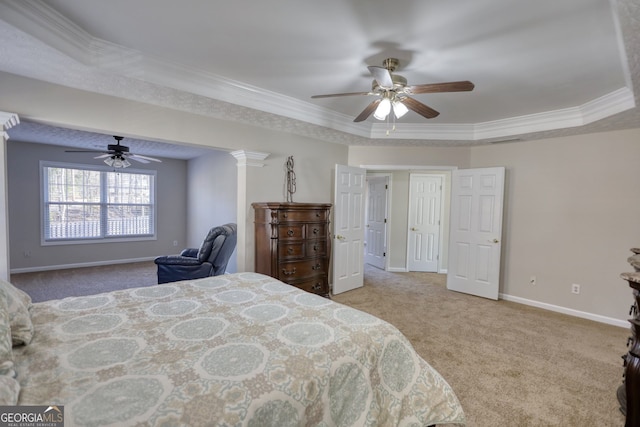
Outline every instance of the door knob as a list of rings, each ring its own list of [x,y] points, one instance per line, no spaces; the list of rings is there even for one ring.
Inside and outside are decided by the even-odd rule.
[[[495,238],[492,240],[487,240],[491,243],[499,243],[499,240]]]
[[[411,231],[418,231],[418,229],[414,227],[411,227]]]
[[[344,236],[340,235],[336,235],[336,238],[339,240],[345,240],[346,238]]]

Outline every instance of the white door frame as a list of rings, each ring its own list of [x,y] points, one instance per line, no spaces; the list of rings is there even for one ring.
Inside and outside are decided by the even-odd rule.
[[[392,206],[392,180],[393,176],[389,173],[367,173],[366,176],[367,178],[372,177],[387,177],[388,181],[387,198],[386,214],[387,222],[387,226],[385,230],[385,240],[387,243],[384,270],[388,272],[389,266],[389,261],[390,257],[389,246],[390,231],[392,220],[392,209],[389,208]],[[366,223],[366,217],[365,220]]]
[[[409,180],[410,184],[412,175],[432,176],[441,178],[441,184],[442,188],[440,194],[440,218],[439,229],[438,256],[436,272],[440,273],[443,272],[442,264],[444,247],[444,239],[445,235],[444,230],[444,214],[445,210],[444,197],[445,191],[450,191],[446,187],[446,178],[445,174],[439,173],[432,173],[421,171],[414,171],[409,173]],[[405,267],[406,271],[411,271],[409,267],[410,247],[410,238],[407,236],[406,259],[406,265]],[[410,185],[409,203],[407,210],[407,218],[409,223],[410,214],[409,209],[411,205],[411,195],[412,189]],[[407,230],[407,235],[410,236],[410,230]]]

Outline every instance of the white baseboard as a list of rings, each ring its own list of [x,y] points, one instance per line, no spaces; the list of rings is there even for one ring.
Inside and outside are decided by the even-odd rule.
[[[498,298],[505,300],[548,310],[594,321],[628,329],[629,328],[629,324],[627,320],[618,319],[599,315],[587,312],[572,309],[564,307],[541,302],[527,299],[506,294],[500,294]]]
[[[390,267],[386,270],[389,272],[408,272],[408,270],[406,268]]]
[[[75,268],[103,266],[140,262],[151,261],[155,259],[155,257],[144,257],[142,258],[115,260],[111,260],[91,262],[59,265],[42,266],[11,269],[9,273],[14,274],[36,272],[56,270]]]

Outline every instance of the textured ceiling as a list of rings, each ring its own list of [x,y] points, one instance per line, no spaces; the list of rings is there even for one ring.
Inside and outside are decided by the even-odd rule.
[[[640,10],[637,0],[579,0],[516,2],[509,0],[462,0],[458,2],[403,0],[301,2],[294,0],[278,0],[274,2],[141,0],[135,1],[66,0],[32,1],[0,0],[0,71],[12,73],[82,89],[350,145],[410,145],[445,146],[481,144],[496,140],[529,139],[634,127],[640,123],[634,95],[639,82]],[[400,59],[400,73],[414,84],[470,79],[477,86],[473,92],[418,95],[414,96],[442,113],[439,117],[428,121],[413,112],[396,122],[396,130],[386,134],[392,125],[369,120],[357,125],[351,121],[372,99],[359,96],[311,100],[311,94],[368,91],[372,79],[365,67],[380,64],[386,56]],[[49,143],[103,145],[111,136],[72,135],[59,130]],[[47,138],[44,124],[24,123],[9,131],[12,138]],[[153,143],[131,141],[132,152],[154,155]],[[193,155],[166,146],[166,157]]]

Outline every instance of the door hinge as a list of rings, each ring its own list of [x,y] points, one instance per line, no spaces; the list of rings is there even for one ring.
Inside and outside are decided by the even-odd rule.
[[[385,225],[387,223],[387,219],[385,217],[384,221]]]
[[[383,257],[386,257],[386,252],[383,252]]]
[[[388,185],[386,183],[385,185],[385,189],[388,189]]]

